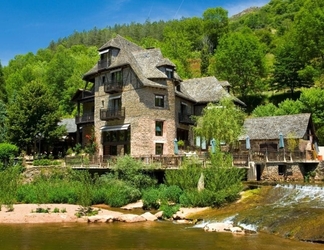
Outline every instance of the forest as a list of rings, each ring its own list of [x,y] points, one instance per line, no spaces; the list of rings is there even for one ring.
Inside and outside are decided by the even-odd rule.
[[[263,7],[252,7],[232,17],[228,17],[228,11],[220,7],[206,9],[201,17],[192,17],[175,20],[152,22],[148,20],[144,23],[117,24],[102,29],[94,28],[87,31],[75,32],[69,36],[51,42],[47,48],[40,48],[36,54],[30,53],[15,56],[5,67],[0,64],[0,142],[9,142],[24,148],[34,142],[36,136],[42,131],[47,131],[42,136],[44,140],[50,141],[59,137],[64,131],[56,125],[59,119],[76,116],[76,107],[70,100],[76,90],[85,86],[82,76],[98,61],[98,48],[118,34],[145,48],[155,47],[160,48],[164,56],[168,58],[176,64],[178,73],[182,79],[207,76],[214,76],[220,80],[227,80],[231,85],[231,92],[247,104],[245,111],[247,116],[267,116],[311,112],[320,143],[324,146],[324,0],[272,0]]]

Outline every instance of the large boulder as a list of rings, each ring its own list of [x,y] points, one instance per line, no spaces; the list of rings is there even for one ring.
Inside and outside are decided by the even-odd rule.
[[[148,221],[156,221],[158,218],[156,216],[149,212],[147,212],[141,215],[141,216],[147,220]]]
[[[133,223],[136,222],[143,222],[147,220],[142,216],[141,215],[129,214],[123,214],[117,217],[117,219],[118,221],[123,222]]]

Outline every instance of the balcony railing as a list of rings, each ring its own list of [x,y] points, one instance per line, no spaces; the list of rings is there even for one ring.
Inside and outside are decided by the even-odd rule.
[[[75,123],[78,124],[90,123],[94,122],[94,113],[92,112],[88,113],[84,113],[83,115],[77,116],[75,118]]]
[[[285,162],[317,162],[318,160],[314,155],[314,151],[306,152],[308,151],[303,152],[299,151],[300,150],[290,152],[283,149],[282,150],[274,151],[269,151],[265,150],[261,151],[254,151],[239,153],[233,153],[233,157],[234,165],[248,165],[248,161],[269,163],[274,162],[272,163],[280,162],[284,163]]]
[[[104,86],[104,91],[107,93],[118,93],[122,91],[123,85],[123,81],[121,80],[119,81],[110,81],[105,83]]]
[[[192,125],[194,125],[194,120],[191,118],[192,114],[184,113],[179,113],[179,123],[187,124]]]
[[[100,119],[103,120],[107,121],[108,120],[122,119],[125,118],[125,108],[121,108],[117,109],[101,109],[100,112]]]
[[[102,70],[108,68],[111,63],[110,60],[106,59],[102,59],[104,60],[99,60],[98,63],[98,70]]]

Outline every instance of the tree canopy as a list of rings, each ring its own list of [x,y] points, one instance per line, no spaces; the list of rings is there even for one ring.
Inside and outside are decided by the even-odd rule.
[[[56,99],[45,85],[35,82],[33,82],[26,86],[23,86],[17,96],[16,100],[10,104],[7,115],[8,119],[8,140],[27,152],[29,152],[34,148],[36,141],[42,139],[45,144],[48,141],[54,141],[66,133],[65,128],[57,126],[61,116],[61,115],[58,111],[58,103]]]

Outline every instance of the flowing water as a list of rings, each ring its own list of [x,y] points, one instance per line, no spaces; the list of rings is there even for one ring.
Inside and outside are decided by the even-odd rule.
[[[107,223],[89,224],[77,223],[55,224],[0,224],[0,249],[9,250],[37,250],[66,249],[71,250],[132,249],[203,249],[260,250],[270,250],[292,249],[296,250],[309,249],[315,250],[324,249],[324,245],[299,241],[300,240],[322,242],[324,235],[324,203],[323,186],[307,186],[291,185],[279,185],[272,187],[261,188],[258,199],[242,201],[221,209],[213,209],[198,216],[205,219],[197,225],[191,226],[164,221],[136,223]],[[227,233],[205,232],[203,228],[205,224],[212,221],[232,222],[245,228],[257,232],[252,234],[238,235]]]

